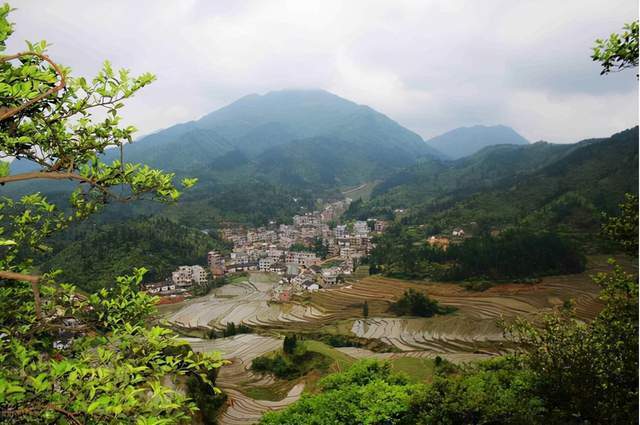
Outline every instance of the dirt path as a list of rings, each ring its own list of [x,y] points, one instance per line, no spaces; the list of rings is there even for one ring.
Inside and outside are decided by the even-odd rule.
[[[431,351],[414,351],[394,353],[377,353],[366,349],[353,347],[343,347],[335,349],[356,359],[373,358],[391,360],[405,357],[426,358],[433,359],[437,356],[441,357],[453,363],[458,364],[474,361],[483,360],[492,357],[492,354],[474,353],[454,353],[438,354]]]

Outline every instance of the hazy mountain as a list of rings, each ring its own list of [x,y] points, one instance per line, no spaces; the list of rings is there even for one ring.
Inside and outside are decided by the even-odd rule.
[[[384,197],[385,201],[400,206],[407,206],[416,202],[423,202],[445,194],[457,191],[472,191],[493,186],[502,179],[529,173],[554,161],[574,149],[576,145],[540,142],[530,145],[498,145],[487,147],[474,154],[455,161],[444,161],[436,159],[426,159],[395,173],[376,186],[372,196]]]
[[[428,140],[427,144],[453,159],[461,158],[472,154],[487,146],[505,144],[512,144],[521,145],[528,144],[527,140],[510,127],[500,125],[494,126],[487,126],[477,125],[470,127],[460,127]]]
[[[392,175],[377,185],[368,204],[354,205],[352,216],[370,216],[387,214],[395,208],[408,208],[410,216],[404,221],[417,223],[434,222],[443,225],[459,225],[472,222],[482,222],[504,224],[520,221],[537,224],[544,229],[563,223],[573,229],[580,228],[597,231],[601,211],[614,211],[626,192],[638,193],[638,126],[603,139],[592,139],[573,144],[552,144],[543,142],[527,145],[503,145],[487,147],[473,155],[454,161],[424,160]]]
[[[197,120],[176,125],[141,138],[123,148],[125,161],[143,163],[175,173],[179,176],[193,176],[201,179],[196,188],[185,195],[184,201],[206,201],[223,191],[236,191],[239,186],[262,184],[285,187],[286,193],[313,193],[319,196],[337,194],[340,188],[380,179],[423,158],[443,156],[424,142],[420,136],[373,109],[320,90],[286,90],[246,96]],[[14,193],[36,190],[35,186],[28,182],[14,187]],[[105,161],[119,159],[120,151],[114,149],[105,153]],[[53,185],[39,183],[38,190],[53,191]],[[21,160],[20,168],[31,168],[33,164]]]
[[[220,183],[256,179],[273,183],[305,188],[336,188],[379,178],[414,162],[420,157],[443,156],[423,141],[421,137],[373,109],[320,90],[287,90],[271,92],[263,95],[248,95],[195,121],[177,125],[143,138],[125,147],[125,160],[144,162],[157,167],[199,177],[204,184],[213,181]]]

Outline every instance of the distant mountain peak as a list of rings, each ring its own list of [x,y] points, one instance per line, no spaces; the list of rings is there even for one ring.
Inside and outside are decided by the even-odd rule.
[[[449,157],[455,159],[471,155],[485,147],[493,145],[504,144],[509,144],[524,145],[530,142],[510,127],[503,125],[473,125],[475,126],[461,127],[452,130],[428,140],[428,144]]]

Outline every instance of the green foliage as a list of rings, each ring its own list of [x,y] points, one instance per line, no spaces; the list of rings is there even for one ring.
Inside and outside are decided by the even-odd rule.
[[[316,237],[315,239],[314,237],[313,247],[313,251],[318,257],[322,259],[326,259],[328,254],[329,250],[328,246],[325,244],[322,238]]]
[[[165,207],[161,214],[175,221],[192,227],[203,228],[209,228],[222,223],[230,222],[252,226],[260,226],[265,225],[274,220],[279,223],[290,223],[293,215],[312,209],[314,197],[312,193],[284,186],[280,184],[272,184],[256,178],[248,179],[243,175],[240,181],[236,181],[224,183],[224,179],[214,178],[200,175],[198,186],[186,193],[178,209],[171,206]]]
[[[133,275],[127,276],[121,276],[116,278],[116,286],[110,289],[102,288],[99,292],[91,294],[88,299],[89,304],[91,308],[91,314],[96,316],[98,321],[97,326],[101,329],[107,329],[121,327],[127,324],[138,326],[143,326],[148,319],[156,310],[155,305],[158,298],[139,291],[141,282],[146,271],[143,267],[142,269],[134,269]]]
[[[251,369],[257,372],[264,373],[272,373],[277,377],[283,379],[294,379],[305,375],[313,370],[320,371],[326,371],[329,367],[331,363],[331,359],[318,352],[312,351],[307,349],[306,344],[297,341],[297,337],[294,335],[290,337],[287,336],[283,344],[283,350],[271,354],[258,357],[252,361]]]
[[[619,205],[620,213],[618,216],[609,216],[605,214],[602,228],[602,232],[605,237],[616,242],[625,251],[630,255],[637,256],[638,252],[638,221],[639,217],[638,210],[638,197],[629,193],[625,195],[625,201]]]
[[[39,266],[43,271],[63,269],[61,276],[65,280],[74,281],[83,289],[90,291],[99,290],[112,284],[111,277],[125,272],[137,266],[144,266],[148,271],[144,278],[144,282],[165,280],[179,265],[192,264],[202,264],[206,259],[207,252],[214,249],[225,252],[228,246],[215,235],[207,235],[200,231],[176,224],[167,219],[142,217],[135,220],[95,226],[90,223],[63,233],[50,240],[50,244],[54,247],[54,252],[44,257]]]
[[[362,360],[346,371],[323,378],[320,382],[322,392],[318,395],[305,395],[297,402],[281,412],[272,412],[265,414],[261,420],[260,424],[286,424],[297,425],[326,423],[345,424],[399,424],[401,416],[408,409],[411,395],[417,387],[408,384],[404,377],[392,374],[390,364],[371,360]]]
[[[545,317],[541,328],[522,320],[507,328],[516,341],[527,349],[524,358],[527,367],[531,369],[535,377],[535,391],[544,402],[551,416],[559,423],[607,423],[616,424],[637,423],[638,399],[638,277],[625,272],[618,266],[610,273],[600,273],[593,279],[604,288],[601,296],[605,306],[593,322],[585,323],[574,319],[570,309]]]
[[[443,314],[449,311],[440,307],[437,301],[431,299],[425,294],[412,289],[406,290],[401,298],[390,306],[390,310],[394,312],[396,315],[403,316],[407,315],[412,316],[427,317],[431,317],[437,314]]]
[[[188,394],[194,401],[198,408],[196,415],[204,425],[214,425],[218,423],[217,419],[220,413],[221,408],[225,406],[227,395],[219,391],[215,391],[209,383],[204,381],[198,376],[193,375],[188,377],[186,383]],[[215,383],[216,374],[212,372],[208,374],[209,382]]]
[[[286,354],[293,354],[297,346],[297,336],[294,334],[290,336],[286,335],[283,341],[283,352]]]
[[[639,50],[638,45],[639,35],[639,22],[637,20],[630,23],[625,24],[623,28],[623,32],[619,34],[615,33],[611,34],[608,39],[597,39],[593,48],[593,52],[592,57],[593,61],[600,62],[602,67],[601,75],[623,70],[624,69],[637,67]]]
[[[309,247],[301,243],[293,243],[289,248],[290,251],[297,252],[304,252],[309,250]]]
[[[522,367],[519,361],[509,358],[499,358],[467,367],[463,372],[450,376],[436,376],[432,384],[420,391],[412,398],[410,408],[403,419],[405,424],[481,424],[488,423],[495,424],[532,425],[545,423],[544,416],[545,409],[543,403],[532,390],[534,376],[532,372]]]
[[[139,423],[147,417],[161,418],[167,423],[180,423],[186,421],[195,410],[195,405],[178,391],[165,386],[165,379],[196,374],[209,383],[206,373],[224,364],[218,354],[195,355],[172,331],[158,327],[147,328],[142,324],[146,315],[154,311],[153,298],[145,295],[132,296],[133,286],[143,272],[138,270],[134,276],[119,278],[116,290],[84,300],[78,297],[73,286],[49,282],[42,289],[45,323],[34,318],[33,296],[29,288],[19,282],[4,282],[0,294],[3,310],[0,314],[0,356],[3,366],[0,370],[0,412],[7,417],[15,417],[19,423],[39,423],[43,417],[54,422],[103,423]]]
[[[4,166],[0,178],[1,185],[30,180],[69,180],[79,184],[69,197],[69,209],[60,208],[37,192],[16,198],[0,198],[0,378],[0,416],[4,422],[26,424],[56,423],[61,424],[173,424],[189,422],[197,406],[175,386],[187,376],[196,376],[216,391],[207,375],[224,363],[217,353],[195,354],[170,330],[145,325],[155,311],[154,298],[136,291],[146,270],[136,268],[133,275],[116,278],[115,288],[85,297],[79,294],[74,285],[56,282],[58,271],[40,276],[31,276],[34,253],[50,249],[45,243],[47,238],[79,220],[85,219],[113,200],[127,201],[144,197],[173,203],[181,195],[173,183],[173,175],[138,164],[106,163],[100,159],[106,149],[131,141],[134,127],[121,127],[118,112],[124,101],[155,78],[150,73],[133,78],[127,70],[114,71],[108,61],[93,80],[71,77],[69,70],[56,64],[44,55],[47,43],[28,43],[26,52],[0,57],[0,151],[4,155],[37,163],[41,171],[7,175]],[[7,19],[11,7],[4,5],[0,9],[0,50],[5,50],[5,40],[13,30]],[[91,116],[92,108],[103,108],[104,113],[99,120]],[[195,183],[187,180],[185,186]]]
[[[601,212],[613,213],[627,192],[637,194],[638,182],[638,130],[636,126],[605,139],[586,140],[575,144],[551,144],[542,142],[524,146],[499,145],[487,148],[469,157],[447,163],[435,160],[424,160],[389,177],[377,185],[369,202],[354,202],[346,216],[356,218],[385,217],[396,208],[407,209],[400,220],[405,225],[426,225],[436,229],[435,233],[461,226],[476,226],[488,229],[525,226],[536,232],[542,229],[557,232],[577,240],[584,245],[593,245],[600,228]]]
[[[548,232],[535,233],[526,229],[513,229],[503,232],[499,236],[484,235],[468,238],[460,243],[451,244],[447,250],[429,246],[426,242],[427,229],[414,228],[397,225],[391,228],[381,237],[377,239],[376,246],[371,255],[370,263],[383,273],[397,278],[450,280],[459,281],[467,279],[514,280],[556,274],[578,273],[584,270],[585,258],[572,243],[556,234]],[[528,261],[519,261],[526,257]]]

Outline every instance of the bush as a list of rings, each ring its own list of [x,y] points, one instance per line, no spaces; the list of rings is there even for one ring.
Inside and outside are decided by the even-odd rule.
[[[437,314],[447,313],[449,310],[439,307],[438,302],[429,298],[426,294],[416,291],[413,289],[406,290],[401,298],[390,306],[390,310],[399,316],[410,315],[408,316],[431,317]]]
[[[303,343],[296,343],[291,352],[277,352],[270,355],[260,356],[253,360],[251,367],[252,370],[263,373],[272,373],[277,377],[283,379],[294,379],[304,375],[313,370],[327,370],[332,360],[319,353],[308,351]],[[291,337],[288,341],[296,341],[295,337]]]
[[[221,408],[225,403],[227,399],[227,395],[221,392],[219,393],[213,390],[210,385],[206,383],[197,375],[190,375],[187,379],[186,383],[188,396],[195,402],[199,410],[198,415],[204,425],[212,425],[217,424],[217,417]],[[210,371],[208,378],[215,383],[216,373]]]

